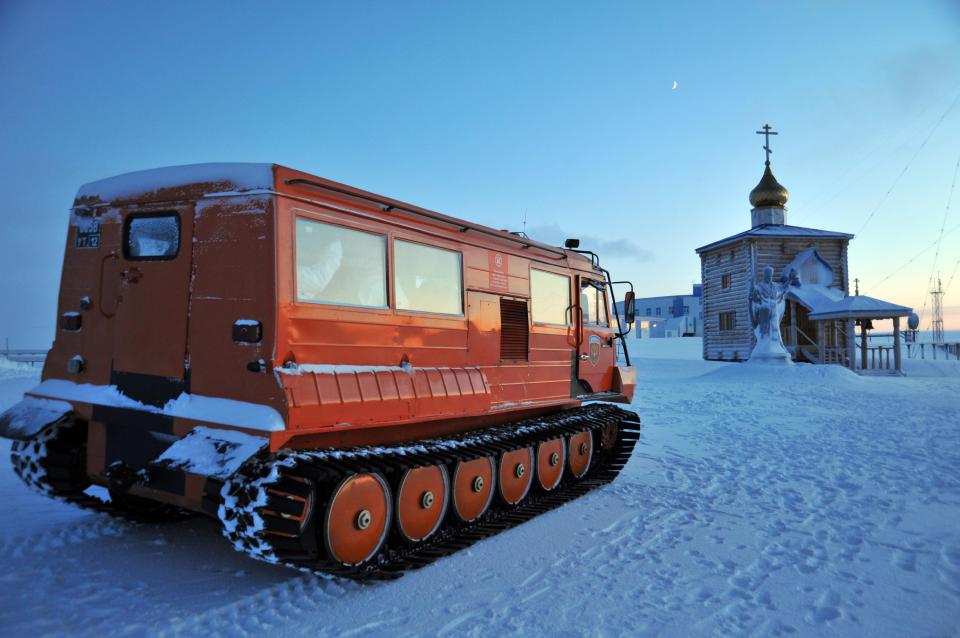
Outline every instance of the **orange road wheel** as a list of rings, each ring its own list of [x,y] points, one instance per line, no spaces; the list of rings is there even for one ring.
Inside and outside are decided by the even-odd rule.
[[[580,478],[586,473],[590,466],[593,449],[592,436],[590,431],[583,431],[570,437],[568,447],[568,458],[569,468],[571,472],[576,478]]]
[[[615,423],[605,426],[601,430],[601,447],[604,449],[612,449],[616,444],[617,438],[619,434],[619,424]]]
[[[379,474],[363,473],[349,476],[342,480],[332,494],[325,513],[324,532],[326,547],[331,558],[344,565],[358,565],[372,558],[380,548],[388,532],[391,514],[391,494],[386,482]]]
[[[435,465],[407,470],[400,481],[396,499],[397,527],[402,537],[409,542],[419,542],[431,536],[438,528],[447,509],[449,488],[448,474],[443,466]]]
[[[533,473],[533,448],[524,448],[507,452],[501,455],[499,474],[499,487],[500,495],[507,504],[514,505],[521,501],[527,494],[532,483]]]
[[[458,518],[466,523],[477,519],[489,508],[494,492],[494,458],[486,457],[458,463],[453,477],[453,507]]]
[[[566,459],[566,449],[562,438],[557,438],[539,443],[537,454],[537,477],[540,485],[544,490],[549,491],[555,488],[561,480]]]

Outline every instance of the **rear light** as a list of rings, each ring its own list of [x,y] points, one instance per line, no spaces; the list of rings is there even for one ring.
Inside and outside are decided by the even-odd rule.
[[[85,368],[85,361],[83,357],[79,355],[76,355],[67,362],[67,368],[69,373],[74,374],[80,374]]]
[[[80,331],[82,324],[82,319],[80,313],[76,312],[66,312],[61,317],[61,329],[67,331]]]
[[[233,325],[232,337],[235,342],[246,343],[259,343],[262,339],[262,325],[259,321],[244,319],[235,321]]]

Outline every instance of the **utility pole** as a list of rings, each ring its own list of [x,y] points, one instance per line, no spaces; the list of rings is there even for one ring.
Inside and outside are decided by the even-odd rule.
[[[936,288],[931,291],[932,303],[932,340],[934,344],[944,344],[944,338],[942,300],[944,293],[939,275],[938,276]]]

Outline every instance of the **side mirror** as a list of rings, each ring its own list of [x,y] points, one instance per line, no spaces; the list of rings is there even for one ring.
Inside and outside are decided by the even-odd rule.
[[[579,248],[580,243],[579,239],[572,238],[568,238],[565,242],[565,248],[570,249],[575,249]]]
[[[635,323],[635,295],[634,291],[627,291],[625,295],[624,307],[625,321],[628,325]]]

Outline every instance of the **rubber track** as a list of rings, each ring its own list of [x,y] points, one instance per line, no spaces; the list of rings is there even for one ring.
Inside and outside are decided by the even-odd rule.
[[[329,451],[280,452],[247,464],[235,478],[224,485],[220,516],[225,524],[224,534],[239,549],[260,560],[362,580],[395,580],[408,570],[417,569],[560,506],[614,480],[629,459],[640,433],[638,415],[609,404],[593,404],[549,416],[516,422],[450,438],[424,441],[414,447],[384,447]],[[322,496],[344,477],[356,472],[380,472],[393,486],[399,473],[416,467],[438,464],[448,465],[484,456],[498,457],[502,453],[561,436],[575,434],[586,429],[594,431],[594,454],[588,474],[577,480],[567,471],[561,485],[547,493],[532,486],[529,495],[516,506],[506,506],[496,495],[489,511],[471,524],[455,523],[449,510],[444,526],[426,542],[410,546],[391,534],[378,554],[362,567],[346,567],[325,558],[312,523],[308,525],[298,539],[280,538],[271,532],[288,530],[289,521],[262,511],[268,496],[262,491],[290,476],[312,480],[317,498],[315,512],[321,511]],[[620,423],[617,443],[609,450],[602,450],[599,429],[612,423]]]

